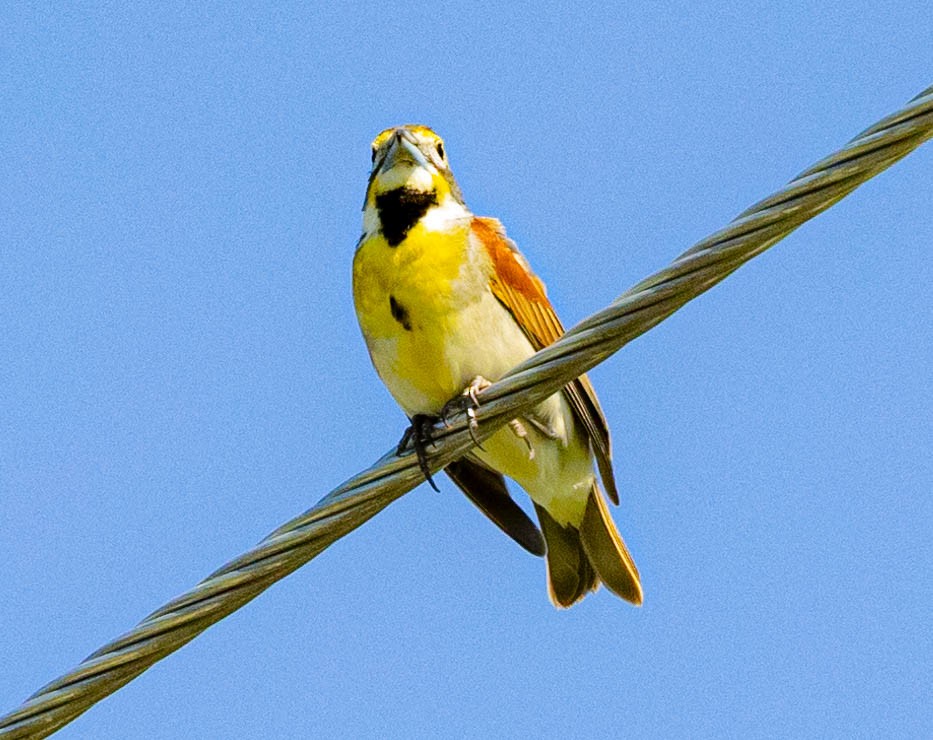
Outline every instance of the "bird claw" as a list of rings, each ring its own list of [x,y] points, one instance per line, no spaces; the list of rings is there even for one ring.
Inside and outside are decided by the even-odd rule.
[[[431,431],[438,418],[424,414],[415,414],[411,419],[411,424],[405,431],[397,446],[396,455],[402,455],[410,445],[413,447],[420,469],[426,480],[435,491],[440,492],[432,477],[430,469],[427,463],[427,454],[426,449],[428,444],[437,447]]]
[[[510,421],[508,425],[514,435],[525,443],[528,451],[528,459],[532,461],[535,457],[535,451],[526,429],[521,420],[516,418]]]

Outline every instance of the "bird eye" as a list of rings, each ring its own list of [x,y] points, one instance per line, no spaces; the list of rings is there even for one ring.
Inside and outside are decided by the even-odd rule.
[[[374,163],[376,158],[376,155],[377,151],[375,146],[374,145],[371,149],[371,159],[372,163]]]
[[[444,147],[442,142],[438,142],[436,145],[436,150],[439,157],[443,160],[445,156]]]

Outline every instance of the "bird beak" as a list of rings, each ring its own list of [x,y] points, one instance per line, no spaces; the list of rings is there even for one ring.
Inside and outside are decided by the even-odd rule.
[[[428,161],[409,136],[406,131],[399,129],[395,133],[388,149],[378,169],[381,172],[387,172],[399,164],[415,165],[426,169],[430,169]]]

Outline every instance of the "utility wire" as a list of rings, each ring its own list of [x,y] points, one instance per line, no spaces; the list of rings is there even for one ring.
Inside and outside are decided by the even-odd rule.
[[[568,331],[561,339],[532,356],[480,394],[478,440],[485,439],[512,418],[519,416],[642,334],[762,252],[933,136],[933,90],[931,86],[900,110],[863,132],[839,151],[812,166],[779,191],[743,212],[729,225],[690,248],[667,267],[637,284],[609,305]],[[0,718],[0,738],[40,738],[49,735],[281,579],[380,511],[424,480],[412,453],[397,456],[393,450],[327,495],[316,506],[274,531],[254,548],[219,569],[195,587],[157,610],[128,633],[99,649],[71,671],[41,689],[16,710]],[[462,414],[448,426],[436,429],[437,445],[429,450],[429,468],[436,473],[474,445]]]

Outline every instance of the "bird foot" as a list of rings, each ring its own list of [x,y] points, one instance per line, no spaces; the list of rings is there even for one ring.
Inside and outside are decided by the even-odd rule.
[[[492,385],[490,381],[482,376],[476,376],[460,394],[446,403],[441,412],[440,417],[445,425],[449,427],[449,418],[459,412],[465,412],[469,421],[469,431],[474,444],[481,450],[485,451],[477,437],[478,429],[478,423],[476,412],[480,405],[478,398],[478,393]],[[524,442],[528,449],[529,459],[534,459],[534,449],[525,427],[520,419],[513,419],[507,424],[513,433]]]
[[[478,393],[490,386],[491,382],[481,376],[476,376],[460,394],[449,401],[444,405],[440,416],[445,426],[449,426],[450,417],[464,411],[468,418],[469,431],[472,440],[479,449],[484,450],[477,437],[478,427],[476,412],[480,405],[478,398]]]
[[[535,451],[526,429],[521,420],[516,418],[510,421],[508,425],[511,430],[516,437],[523,441],[527,448],[529,461],[535,459]]]

